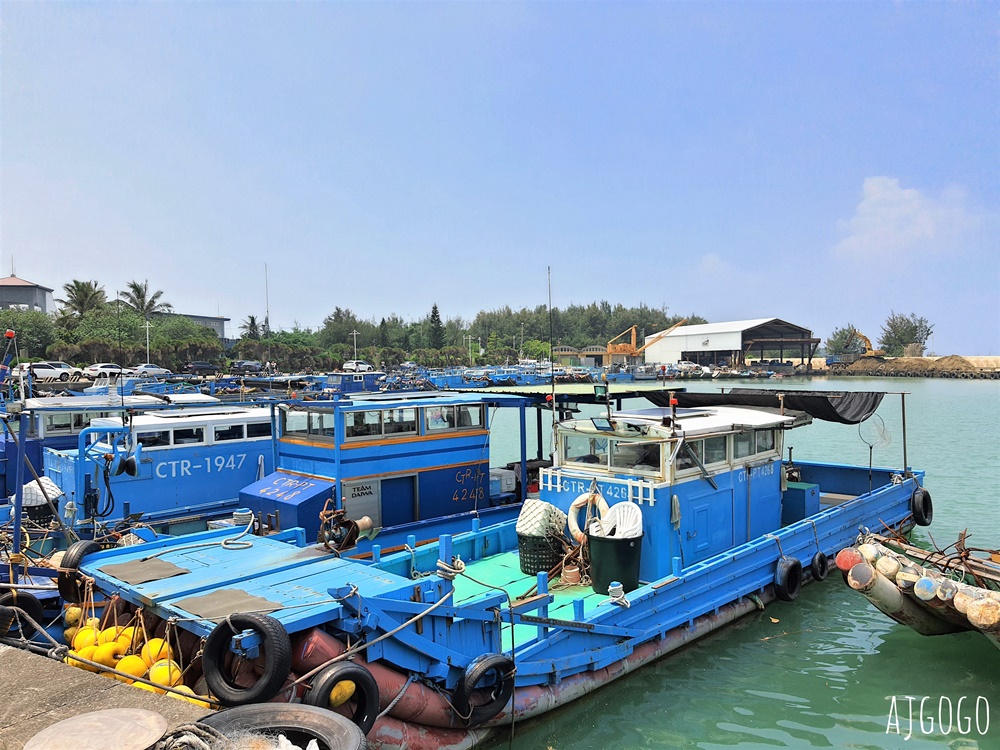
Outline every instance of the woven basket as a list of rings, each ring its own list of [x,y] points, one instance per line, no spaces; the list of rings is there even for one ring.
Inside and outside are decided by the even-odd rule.
[[[564,548],[558,538],[533,536],[518,534],[518,544],[521,572],[528,575],[534,575],[540,572],[547,572],[557,565],[562,559],[564,555]]]

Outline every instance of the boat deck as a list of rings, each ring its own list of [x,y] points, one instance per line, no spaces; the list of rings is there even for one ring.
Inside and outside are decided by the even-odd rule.
[[[513,601],[519,596],[535,594],[536,576],[524,574],[520,569],[520,557],[518,552],[510,551],[472,562],[467,564],[466,575],[455,580],[455,604],[464,603],[499,589],[505,591]],[[563,586],[557,577],[549,585],[549,593],[554,598],[544,615],[537,613],[541,616],[558,620],[575,620],[573,601],[579,599],[584,599],[585,611],[591,611],[608,598],[607,594],[596,594],[590,585]],[[522,624],[514,626],[514,642],[517,648],[538,638],[538,626]],[[511,626],[509,622],[502,626],[502,646],[506,650],[511,642]]]

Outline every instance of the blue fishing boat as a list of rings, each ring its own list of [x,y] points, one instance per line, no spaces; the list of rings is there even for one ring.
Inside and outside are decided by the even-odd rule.
[[[143,622],[187,649],[195,688],[230,706],[270,700],[301,700],[327,708],[339,696],[352,695],[340,708],[362,726],[373,748],[471,748],[504,726],[542,715],[776,599],[795,601],[803,584],[827,577],[829,556],[854,540],[860,529],[890,529],[901,534],[930,521],[930,497],[922,473],[907,466],[905,435],[901,464],[890,468],[783,459],[785,434],[819,419],[855,425],[873,415],[884,394],[735,390],[726,394],[650,393],[651,406],[611,411],[598,417],[565,419],[554,426],[553,465],[540,468],[540,495],[525,502],[515,520],[457,528],[441,518],[425,517],[400,546],[393,537],[323,537],[317,545],[303,527],[286,528],[243,545],[233,544],[233,528],[75,557],[61,572],[68,582],[113,597],[105,617],[131,622],[141,609]],[[347,481],[330,482],[335,509],[355,516],[376,511],[402,524],[417,516],[423,487],[413,479],[389,504],[389,487],[397,477],[389,468],[359,477],[348,466],[379,461],[380,446],[433,440],[435,426],[453,437],[470,394],[455,394],[450,421],[427,405],[372,401],[284,415],[286,462],[290,470],[245,492],[294,504],[317,478],[320,443],[328,440]],[[479,486],[475,458],[456,443],[455,468]],[[374,497],[366,483],[383,482]],[[404,416],[399,434],[388,427]]]
[[[98,527],[113,527],[120,523],[139,521],[167,534],[206,528],[208,520],[230,514],[237,506],[240,489],[275,469],[272,435],[275,416],[270,406],[227,404],[212,398],[212,404],[94,418],[76,434],[74,447],[45,447],[42,452],[43,469],[59,491],[58,514],[69,528],[91,538]]]

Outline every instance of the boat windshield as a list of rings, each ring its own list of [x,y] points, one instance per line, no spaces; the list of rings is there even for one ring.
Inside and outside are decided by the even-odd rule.
[[[578,464],[613,469],[616,473],[657,474],[661,473],[663,464],[663,454],[665,443],[661,440],[620,438],[602,434],[566,432],[561,435],[560,450],[561,464]]]

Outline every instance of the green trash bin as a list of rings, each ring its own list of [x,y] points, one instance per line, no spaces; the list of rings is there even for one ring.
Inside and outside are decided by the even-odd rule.
[[[624,592],[627,593],[639,587],[639,576],[642,535],[628,538],[619,538],[595,536],[588,534],[588,542],[590,557],[592,588],[595,593],[607,594],[611,581],[619,581],[623,586]]]

